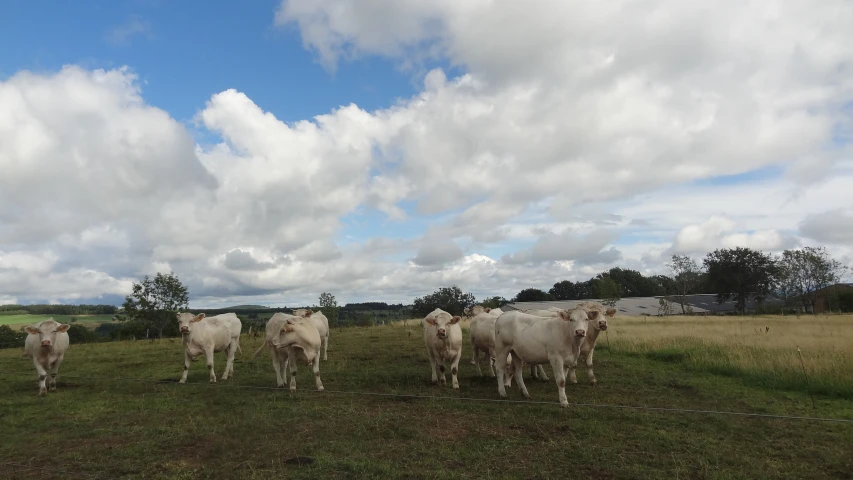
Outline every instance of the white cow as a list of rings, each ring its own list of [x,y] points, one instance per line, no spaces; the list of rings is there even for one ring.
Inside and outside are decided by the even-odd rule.
[[[580,357],[585,359],[589,380],[592,385],[598,384],[593,371],[593,355],[597,339],[600,333],[608,328],[607,318],[613,318],[617,311],[615,308],[607,308],[602,304],[595,302],[583,302],[577,306],[592,311],[599,311],[597,320],[590,322],[590,327],[589,332],[581,346],[580,351]],[[577,383],[576,373],[574,369],[570,369],[569,374],[570,381],[575,384]]]
[[[28,335],[25,340],[25,354],[31,357],[37,371],[39,380],[39,395],[45,395],[48,391],[46,383],[46,376],[50,373],[49,387],[51,391],[56,391],[56,379],[60,365],[69,346],[69,337],[67,331],[70,325],[57,323],[53,317],[24,328]]]
[[[494,364],[496,360],[494,348],[495,344],[495,324],[498,317],[502,313],[499,309],[495,309],[488,312],[481,313],[473,318],[470,323],[470,335],[472,351],[472,359],[471,363],[477,366],[477,371],[480,376],[483,376],[479,360],[479,352],[483,352],[488,360],[491,375],[495,376]],[[511,358],[508,354],[506,358],[505,382],[506,386],[510,386],[513,372],[512,367]]]
[[[313,311],[310,309],[298,309],[294,311],[294,315],[305,318],[309,318],[314,324],[317,329],[322,341],[323,360],[327,361],[327,354],[330,329],[327,317],[320,311]]]
[[[191,362],[204,353],[209,371],[210,383],[216,383],[216,376],[214,372],[214,353],[225,351],[227,356],[226,366],[221,379],[226,380],[233,375],[234,352],[241,351],[239,343],[242,324],[238,317],[233,313],[227,313],[208,317],[203,313],[196,315],[186,312],[176,314],[185,351],[185,359],[183,373],[179,383],[186,383]]]
[[[474,317],[482,313],[488,312],[487,308],[481,305],[476,305],[471,307],[467,307],[463,309],[463,314],[468,317]]]
[[[296,380],[297,364],[301,363],[313,366],[316,387],[319,392],[324,390],[320,377],[319,367],[321,343],[321,337],[313,321],[307,318],[285,314],[280,312],[273,315],[266,325],[266,338],[258,350],[254,352],[253,359],[267,346],[270,352],[277,379],[277,386],[282,387],[287,383],[287,369],[290,365],[290,390],[296,390]]]
[[[451,362],[452,387],[459,390],[458,377],[458,365],[462,355],[462,331],[459,323],[461,316],[453,316],[440,309],[436,309],[424,318],[424,338],[432,369],[432,382],[436,384],[439,380],[436,369],[437,364],[441,373],[440,381],[442,385],[446,384],[445,369],[445,362]]]
[[[532,364],[550,363],[557,383],[560,403],[563,407],[568,405],[565,389],[565,366],[576,367],[581,344],[588,329],[588,322],[597,318],[598,312],[576,307],[570,310],[563,310],[555,317],[540,317],[516,311],[504,313],[497,320],[495,328],[495,356],[500,359],[511,352],[514,369],[515,381],[526,399],[530,396],[523,382],[521,369],[523,361]],[[495,363],[497,377],[501,379],[504,374],[504,366],[501,361]],[[504,381],[498,381],[498,390],[501,397],[506,398]]]

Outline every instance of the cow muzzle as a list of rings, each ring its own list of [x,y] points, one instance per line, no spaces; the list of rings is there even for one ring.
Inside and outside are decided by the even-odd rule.
[[[51,345],[51,341],[49,340],[44,340],[41,342],[41,346],[44,347],[50,347]]]
[[[607,323],[605,322],[599,322],[599,329],[603,331],[606,330],[607,330]]]
[[[586,331],[582,329],[576,329],[575,332],[575,336],[578,337],[585,337],[586,335]]]
[[[180,333],[183,334],[189,333],[189,328],[184,326],[180,328]]]
[[[438,330],[437,334],[438,338],[442,339],[446,338],[446,331],[444,330]]]

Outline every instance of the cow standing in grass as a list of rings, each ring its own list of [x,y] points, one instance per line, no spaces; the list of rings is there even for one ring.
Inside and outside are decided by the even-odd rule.
[[[273,315],[267,323],[265,340],[259,348],[253,355],[253,359],[262,351],[264,347],[268,347],[271,355],[277,381],[277,387],[283,387],[287,382],[287,368],[290,367],[290,390],[296,390],[296,375],[298,363],[313,365],[316,387],[319,392],[324,390],[320,377],[319,365],[320,359],[321,337],[314,323],[310,319],[298,316],[285,314],[280,312]]]
[[[477,366],[478,375],[483,376],[480,364],[479,352],[483,352],[489,363],[490,373],[494,378],[495,374],[494,364],[496,360],[494,354],[495,324],[497,319],[503,312],[499,309],[488,309],[483,313],[477,315],[471,320],[469,329],[471,342],[472,354],[472,358],[471,363]],[[511,361],[509,354],[505,359],[506,364],[505,377],[505,382],[506,386],[510,386],[513,373]]]
[[[214,353],[225,351],[227,356],[226,367],[222,376],[222,380],[227,380],[233,373],[234,354],[240,349],[239,341],[242,324],[235,313],[227,313],[209,317],[202,313],[195,315],[186,312],[177,314],[182,341],[185,351],[185,359],[183,373],[179,383],[186,383],[191,362],[204,353],[209,371],[210,383],[216,383],[217,379],[214,370]]]
[[[576,307],[570,310],[561,310],[556,317],[540,317],[515,311],[502,314],[497,320],[495,328],[495,358],[502,358],[511,353],[516,382],[524,397],[530,397],[522,378],[522,362],[534,364],[550,363],[557,383],[560,403],[564,408],[568,405],[565,389],[565,366],[576,367],[580,347],[588,329],[588,322],[597,318],[598,312]],[[502,362],[496,362],[495,366],[498,379],[498,390],[501,397],[506,399],[506,392],[503,380],[504,366]]]
[[[436,384],[439,380],[442,385],[446,385],[445,369],[445,363],[450,361],[451,365],[452,388],[459,389],[458,376],[458,365],[462,355],[462,331],[459,323],[461,316],[453,316],[440,309],[436,309],[425,317],[423,322],[424,330],[424,338],[428,353],[432,370],[432,382]],[[437,366],[441,373],[440,378],[437,372]]]
[[[607,330],[608,326],[608,318],[614,318],[617,309],[613,308],[606,309],[604,305],[596,302],[583,302],[577,306],[592,311],[598,311],[597,319],[590,321],[590,326],[589,331],[582,344],[580,350],[580,358],[584,358],[587,369],[589,382],[593,385],[597,385],[597,381],[593,371],[593,355],[597,340],[601,332]],[[574,368],[569,368],[569,378],[573,385],[577,383],[576,372]]]
[[[310,309],[298,309],[294,311],[294,315],[296,316],[310,319],[314,325],[316,327],[321,338],[322,343],[323,361],[328,360],[327,355],[330,330],[328,319],[321,311],[313,311]]]
[[[47,394],[49,385],[50,391],[56,391],[56,379],[60,365],[68,348],[70,343],[67,331],[70,325],[57,323],[52,317],[24,329],[28,334],[25,340],[25,354],[31,357],[39,377],[39,395]],[[47,383],[48,373],[51,377]]]

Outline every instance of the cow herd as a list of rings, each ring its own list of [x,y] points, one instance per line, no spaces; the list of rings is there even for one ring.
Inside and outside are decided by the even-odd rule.
[[[533,377],[549,380],[542,365],[550,364],[556,381],[561,406],[568,406],[565,390],[566,378],[577,384],[576,369],[579,360],[584,357],[590,382],[597,383],[593,371],[593,353],[599,333],[607,329],[607,318],[615,316],[616,310],[594,302],[583,302],[570,309],[552,308],[548,310],[504,311],[476,306],[463,312],[470,317],[471,362],[481,376],[480,352],[487,358],[490,372],[497,380],[498,393],[506,398],[506,389],[514,380],[525,397],[530,398],[522,377],[524,364],[529,365]],[[317,390],[324,390],[320,375],[320,360],[326,361],[330,332],[328,320],[323,313],[300,308],[291,314],[276,313],[267,321],[264,341],[259,349],[254,352],[253,359],[266,347],[270,352],[278,386],[296,390],[297,364],[312,365]],[[221,379],[226,380],[233,375],[235,352],[241,351],[239,343],[242,324],[234,312],[207,317],[203,312],[197,315],[185,312],[176,314],[184,350],[184,369],[179,383],[185,383],[191,363],[204,354],[211,384],[218,381],[214,371],[214,353],[225,352],[227,360]],[[424,339],[431,368],[432,382],[446,384],[446,370],[449,362],[453,389],[459,389],[458,373],[463,341],[461,318],[438,308],[422,319]],[[58,323],[51,318],[26,328],[25,354],[32,358],[39,377],[39,395],[55,390],[58,370],[69,344],[68,325]]]

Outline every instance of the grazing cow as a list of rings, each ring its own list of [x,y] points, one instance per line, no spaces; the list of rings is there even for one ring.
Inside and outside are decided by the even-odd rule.
[[[495,323],[501,312],[498,308],[489,312],[479,314],[472,319],[470,323],[470,333],[472,352],[472,359],[471,363],[477,366],[477,371],[480,376],[483,376],[479,360],[479,352],[483,352],[488,360],[491,376],[495,376],[494,364],[496,360],[494,348],[495,334]],[[506,358],[505,382],[506,386],[510,386],[513,372],[512,367],[511,358],[508,354]]]
[[[436,309],[424,318],[424,338],[432,369],[432,383],[440,381],[436,369],[437,364],[441,373],[440,380],[442,385],[446,384],[445,369],[445,362],[451,362],[452,389],[459,389],[458,378],[458,366],[462,353],[462,331],[459,323],[461,316],[453,316],[440,309]]]
[[[565,366],[576,366],[580,347],[588,328],[588,322],[597,318],[598,312],[576,307],[572,309],[560,311],[557,317],[539,317],[521,312],[508,312],[498,317],[495,328],[495,357],[502,358],[511,352],[514,369],[515,381],[526,399],[530,396],[523,382],[521,367],[523,361],[532,364],[550,363],[557,383],[560,403],[564,408],[568,405],[565,389]],[[496,375],[500,380],[504,373],[504,365],[500,362],[496,362]],[[498,380],[498,389],[500,396],[506,398],[504,381]]]
[[[590,322],[590,327],[589,332],[581,346],[580,353],[580,357],[585,359],[589,380],[592,385],[598,384],[593,371],[593,355],[597,339],[600,333],[608,328],[607,317],[611,318],[615,316],[616,312],[615,308],[606,309],[604,305],[596,302],[583,302],[577,306],[591,311],[598,311],[597,320]],[[575,385],[577,381],[575,369],[571,368],[569,372],[570,381]]]
[[[253,359],[262,351],[265,346],[269,348],[277,380],[277,387],[283,387],[287,382],[287,368],[290,367],[290,390],[296,390],[296,380],[297,364],[301,363],[313,366],[316,387],[319,392],[324,390],[320,377],[319,367],[321,344],[321,337],[314,322],[308,318],[284,314],[279,312],[273,315],[267,323],[265,340],[258,350],[254,352]]]
[[[328,319],[321,311],[313,311],[310,309],[298,309],[294,311],[294,315],[299,317],[308,318],[311,320],[317,329],[322,341],[323,360],[327,361],[327,355],[329,336],[330,331]]]
[[[52,317],[36,324],[23,328],[28,334],[25,340],[25,355],[31,357],[37,371],[39,380],[39,395],[45,395],[48,391],[45,378],[50,374],[49,387],[51,391],[56,391],[56,379],[60,365],[69,346],[69,337],[67,331],[70,325],[57,323]]]
[[[233,375],[234,352],[241,351],[239,343],[242,324],[238,317],[233,313],[227,313],[208,317],[203,313],[196,315],[186,312],[176,314],[185,351],[185,359],[183,373],[179,383],[186,383],[191,362],[204,353],[209,371],[210,383],[216,383],[216,376],[214,372],[214,353],[225,351],[227,356],[226,366],[221,379],[226,380]]]

